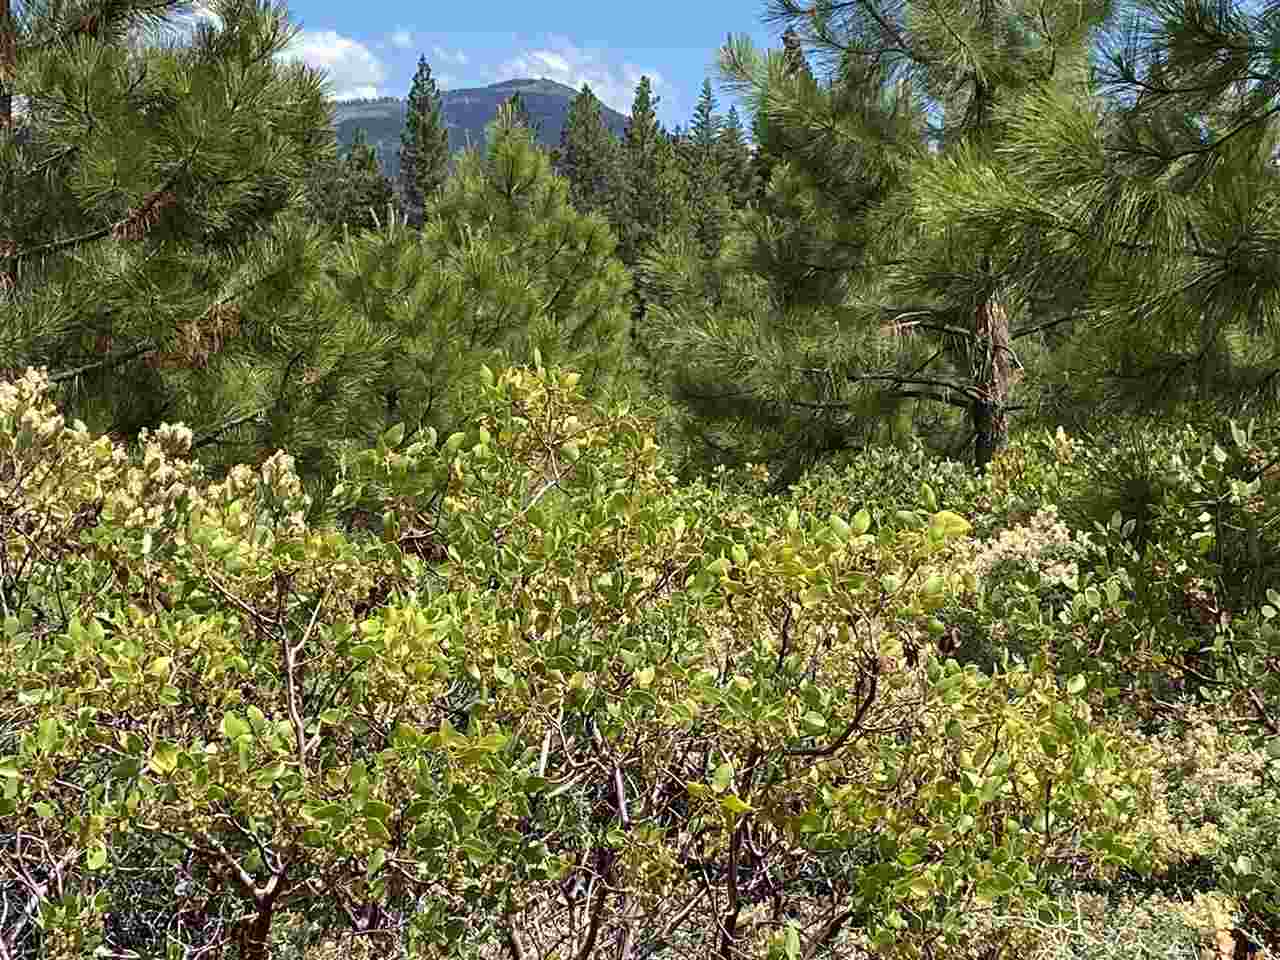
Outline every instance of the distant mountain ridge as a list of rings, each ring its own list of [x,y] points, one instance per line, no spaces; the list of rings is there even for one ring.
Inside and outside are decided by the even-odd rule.
[[[535,124],[539,126],[539,141],[547,146],[557,146],[571,102],[579,91],[549,79],[511,79],[483,87],[441,91],[442,110],[448,131],[451,151],[459,151],[470,145],[481,146],[484,142],[485,128],[493,119],[500,104],[518,92]],[[377,150],[383,170],[393,179],[398,175],[400,139],[408,102],[395,96],[367,100],[336,101],[333,105],[336,132],[340,148],[345,149],[352,142],[356,128],[363,128],[368,141]],[[620,137],[629,121],[629,117],[602,105],[602,116],[609,129]]]

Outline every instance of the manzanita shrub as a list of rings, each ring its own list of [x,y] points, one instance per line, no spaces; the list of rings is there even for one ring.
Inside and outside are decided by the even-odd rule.
[[[648,423],[624,409],[590,408],[576,391],[574,374],[534,368],[482,373],[465,433],[404,443],[400,428],[345,464],[333,511],[375,518],[367,534],[308,524],[301,486],[284,452],[211,483],[188,458],[190,434],[173,426],[146,437],[138,459],[58,417],[43,373],[0,386],[0,514],[5,524],[4,643],[0,657],[0,883],[11,905],[0,932],[9,955],[84,956],[99,947],[148,955],[266,957],[301,927],[325,937],[346,930],[385,955],[638,958],[693,948],[726,957],[816,957],[837,946],[908,957],[1020,947],[996,916],[1054,913],[1054,888],[1082,872],[1099,877],[1143,859],[1150,783],[1126,729],[1091,708],[1088,677],[1059,678],[1043,655],[982,670],[939,655],[940,611],[979,592],[967,519],[934,503],[873,518],[866,509],[806,509],[708,484],[679,485],[667,473]]]

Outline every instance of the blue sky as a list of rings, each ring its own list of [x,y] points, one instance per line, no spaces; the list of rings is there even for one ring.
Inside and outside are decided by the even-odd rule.
[[[586,81],[603,103],[627,113],[637,80],[647,73],[661,99],[658,113],[666,126],[687,125],[704,77],[715,80],[714,57],[728,32],[751,34],[758,46],[779,46],[775,30],[761,24],[762,0],[566,0],[430,3],[379,0],[354,3],[331,0],[290,0],[291,19],[303,28],[290,53],[329,72],[334,96],[405,96],[419,55],[426,56],[438,81],[446,88],[478,86],[516,77],[546,77],[579,88]],[[722,112],[733,101],[718,88]]]

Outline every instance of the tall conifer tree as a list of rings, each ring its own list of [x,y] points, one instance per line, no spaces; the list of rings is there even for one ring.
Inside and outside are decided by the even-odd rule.
[[[400,167],[400,185],[406,212],[412,225],[421,226],[425,206],[443,183],[448,173],[449,157],[449,138],[443,116],[440,92],[425,58],[420,56],[409,94],[404,129],[401,136]]]
[[[0,129],[0,370],[45,364],[62,390],[59,405],[93,429],[128,439],[163,420],[187,422],[195,431],[197,451],[213,460],[253,459],[263,447],[286,439],[274,416],[324,345],[335,320],[313,298],[327,240],[297,217],[293,203],[313,169],[333,157],[332,118],[321,73],[276,61],[296,32],[279,7],[250,0],[221,0],[212,6],[218,20],[198,23],[188,40],[152,44],[142,27],[172,25],[187,5],[147,0],[77,4],[32,4],[21,7],[3,87],[27,105],[18,127]]]
[[[660,325],[674,377],[695,417],[736,431],[755,457],[766,451],[794,463],[873,440],[889,414],[922,412],[939,438],[949,436],[984,466],[1006,440],[1015,387],[1025,373],[1014,324],[1025,319],[1012,273],[999,267],[1001,236],[963,237],[911,188],[932,169],[991,156],[1008,133],[1007,110],[1034,86],[1075,83],[1095,30],[1106,22],[1107,5],[1083,1],[1057,5],[1052,16],[1013,0],[932,4],[903,0],[809,7],[792,0],[770,0],[769,14],[789,25],[825,68],[822,83],[805,67],[794,40],[784,52],[763,57],[745,40],[733,40],[722,53],[723,78],[747,97],[756,115],[761,152],[775,164],[765,203],[715,269],[756,279],[735,281],[745,301],[708,313],[688,268],[670,255],[658,270],[689,298],[665,297]],[[732,405],[708,399],[729,396]]]
[[[376,150],[368,141],[363,128],[357,128],[347,152],[333,162],[319,165],[308,185],[308,200],[313,216],[340,234],[344,228],[356,230],[374,229],[388,220],[388,209],[398,209],[395,190],[382,169]]]
[[[516,91],[504,104],[509,110],[514,121],[532,132],[535,145],[538,141],[542,126],[541,121],[535,121],[529,111],[527,105],[519,91]]]
[[[1280,133],[1275,117],[1280,71],[1273,45],[1277,12],[1274,4],[1196,0],[1176,4],[1146,0],[1126,7],[1076,82],[1034,88],[1009,116],[1000,154],[975,157],[971,163],[936,166],[918,180],[917,196],[964,237],[1001,239],[993,245],[995,269],[1018,279],[1017,288],[1055,348],[1055,395],[1064,405],[1099,412],[1160,408],[1186,401],[1225,406],[1226,416],[1275,409],[1280,399],[1280,246],[1274,227],[1280,196],[1276,162]]]
[[[737,210],[742,208],[751,200],[753,177],[751,166],[751,152],[746,140],[745,132],[736,106],[731,106],[726,116],[717,141],[716,147],[719,157],[718,165],[730,200],[730,209]]]
[[[601,104],[586,83],[571,102],[562,131],[556,162],[557,173],[569,182],[571,199],[576,209],[585,213],[597,212],[613,218],[620,169],[619,145],[604,123]]]
[[[629,265],[634,265],[643,253],[651,247],[663,231],[673,228],[684,219],[683,201],[686,194],[684,182],[671,141],[657,119],[656,108],[659,98],[653,95],[651,81],[644,75],[637,84],[629,121],[622,140],[623,174],[620,196],[623,211],[618,216],[621,257]]]
[[[724,120],[716,111],[717,103],[710,80],[705,79],[688,134],[678,141],[677,151],[687,183],[687,206],[694,233],[707,256],[714,256],[721,246],[731,213],[730,189],[723,163],[724,153],[720,146]]]

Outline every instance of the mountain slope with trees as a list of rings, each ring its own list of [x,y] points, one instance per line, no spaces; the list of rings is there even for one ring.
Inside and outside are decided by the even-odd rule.
[[[571,103],[578,91],[557,82],[543,79],[514,79],[476,88],[463,88],[441,91],[442,110],[449,138],[449,151],[455,154],[468,146],[483,146],[486,128],[503,102],[518,94],[535,125],[539,144],[551,149],[558,145]],[[393,179],[398,175],[400,134],[404,126],[407,102],[398,98],[381,98],[374,100],[337,101],[333,105],[335,126],[340,146],[349,146],[356,128],[364,129],[367,140],[376,149],[384,171]],[[602,105],[601,109],[607,128],[620,137],[628,117]]]

